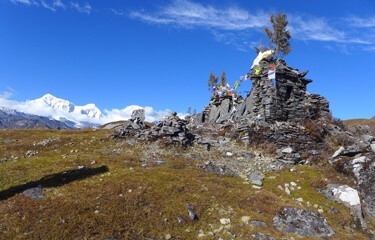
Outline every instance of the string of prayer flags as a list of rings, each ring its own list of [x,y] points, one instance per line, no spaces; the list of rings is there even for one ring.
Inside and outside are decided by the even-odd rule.
[[[276,78],[276,74],[275,76],[276,71],[274,69],[270,69],[268,72],[268,79],[270,79],[271,80]]]

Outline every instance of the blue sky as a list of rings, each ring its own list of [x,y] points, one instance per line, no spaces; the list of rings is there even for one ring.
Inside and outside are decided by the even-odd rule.
[[[342,119],[357,118],[369,118],[375,115],[375,11],[375,0],[323,1],[301,1],[297,0],[281,1],[201,1],[179,0],[160,1],[118,0],[95,1],[41,0],[0,0],[0,97],[20,102],[37,98],[47,93],[66,99],[78,105],[94,103],[102,110],[122,109],[130,105],[151,106],[157,111],[169,109],[184,113],[189,106],[200,111],[209,101],[210,93],[207,89],[207,79],[211,71],[218,75],[224,70],[231,85],[248,71],[255,56],[254,46],[261,41],[268,43],[261,29],[269,23],[269,14],[280,12],[287,13],[292,37],[292,51],[285,59],[290,66],[303,70],[310,70],[308,75],[314,82],[308,85],[308,92],[321,94],[328,99],[334,116]],[[250,84],[246,83],[241,86],[241,91],[250,91]]]

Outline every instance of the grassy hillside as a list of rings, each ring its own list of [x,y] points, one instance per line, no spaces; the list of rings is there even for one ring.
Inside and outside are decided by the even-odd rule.
[[[370,126],[371,130],[372,130],[372,134],[375,135],[375,116],[370,119],[356,119],[344,120],[344,123],[349,127],[356,125],[366,125]]]
[[[350,182],[351,180],[337,174],[328,166],[295,166],[291,172],[288,167],[281,171],[267,174],[262,187],[255,187],[240,178],[207,173],[197,168],[196,164],[205,161],[204,155],[217,154],[214,150],[210,152],[203,152],[200,160],[188,158],[196,149],[182,149],[178,147],[166,146],[162,148],[150,143],[136,144],[132,141],[113,140],[109,137],[112,131],[106,130],[53,131],[47,130],[2,130],[0,136],[0,239],[169,239],[213,239],[224,238],[250,239],[252,234],[259,233],[269,234],[277,239],[293,237],[299,239],[296,235],[279,232],[272,227],[272,218],[282,206],[292,206],[320,210],[336,233],[335,239],[368,239],[360,230],[352,230],[347,226],[353,226],[353,221],[348,209],[342,205],[328,200],[315,189],[327,183]],[[25,196],[22,192],[29,188],[41,184],[45,199],[35,200]],[[199,219],[191,220],[188,214],[187,203],[193,207]],[[292,182],[296,184],[295,190],[288,194],[280,188]],[[249,225],[249,219],[266,222],[267,227]],[[230,224],[224,224],[219,221],[224,218],[230,219]]]

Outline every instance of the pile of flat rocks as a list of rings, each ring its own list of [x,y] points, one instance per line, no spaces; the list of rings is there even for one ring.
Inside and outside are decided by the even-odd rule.
[[[141,133],[141,138],[145,139],[145,140],[162,138],[166,140],[170,143],[175,143],[175,142],[179,143],[183,145],[187,145],[191,143],[193,139],[193,135],[189,134],[187,126],[188,122],[178,117],[176,112],[172,112],[166,117],[161,121],[149,129],[146,130]]]
[[[134,111],[131,118],[113,135],[114,138],[131,137],[141,140],[153,140],[164,139],[168,143],[178,143],[185,146],[191,144],[193,140],[193,135],[189,133],[187,126],[188,122],[178,117],[176,112],[172,112],[162,120],[156,124],[151,127],[147,126],[144,122],[145,117],[143,109],[139,109]]]
[[[145,117],[145,110],[143,109],[136,109],[138,110],[134,110],[132,114],[130,119],[119,128],[116,132],[113,137],[119,137],[134,136],[138,136],[141,130],[144,130],[150,128],[144,123]]]

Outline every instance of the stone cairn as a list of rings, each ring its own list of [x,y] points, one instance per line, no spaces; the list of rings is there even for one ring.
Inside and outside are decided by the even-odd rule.
[[[263,60],[262,65],[272,64],[276,65],[275,74],[275,80],[269,79],[267,68],[263,68],[257,75],[253,72],[248,74],[252,82],[252,89],[245,99],[239,98],[234,99],[230,98],[224,98],[218,103],[211,103],[205,108],[203,112],[192,117],[189,123],[190,130],[214,127],[221,129],[230,129],[232,137],[236,137],[246,143],[275,144],[277,149],[277,158],[284,163],[298,163],[303,160],[300,154],[301,150],[305,151],[309,150],[310,155],[317,157],[321,155],[324,148],[324,143],[311,138],[307,131],[301,123],[312,120],[316,121],[331,118],[328,101],[322,96],[315,94],[311,94],[306,91],[306,86],[313,81],[305,77],[308,71],[302,72],[289,66],[281,59],[274,61]]]
[[[203,113],[196,116],[194,121],[200,124],[205,123],[224,123],[228,121],[239,123],[239,126],[243,125],[247,126],[259,123],[263,124],[278,121],[299,121],[307,119],[316,119],[330,115],[329,104],[327,100],[321,96],[316,94],[309,94],[306,90],[306,86],[313,81],[304,77],[307,72],[301,72],[297,69],[292,68],[286,65],[285,61],[279,59],[276,62],[276,79],[274,83],[268,78],[268,71],[263,69],[258,76],[254,73],[249,74],[252,82],[252,88],[250,94],[244,99],[239,98],[234,101],[231,98],[223,99],[220,105],[214,104],[210,104],[204,109]]]
[[[139,131],[147,129],[150,127],[144,124],[145,116],[145,110],[143,109],[136,109],[138,110],[134,110],[132,114],[130,119],[124,124],[123,124],[121,128],[117,130],[114,136],[115,137],[116,137],[137,136],[141,132]]]
[[[131,118],[118,130],[116,132],[113,137],[115,138],[120,137],[125,137],[130,136],[135,137],[141,140],[151,140],[164,139],[168,143],[178,143],[184,146],[191,144],[193,137],[188,131],[188,129],[186,126],[188,122],[179,118],[176,112],[173,112],[155,125],[151,127],[147,126],[144,122],[145,118],[143,109],[139,109],[134,111]]]

